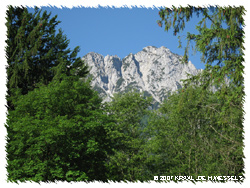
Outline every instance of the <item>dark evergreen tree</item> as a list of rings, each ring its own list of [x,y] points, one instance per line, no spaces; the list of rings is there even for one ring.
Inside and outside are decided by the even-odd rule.
[[[91,118],[95,118],[101,116],[100,107],[100,100],[87,83],[83,82],[79,84],[79,78],[87,75],[87,67],[81,59],[76,56],[80,47],[76,47],[72,52],[68,47],[69,41],[60,29],[56,34],[56,27],[60,22],[56,20],[56,16],[50,19],[50,15],[36,8],[34,14],[28,12],[27,8],[9,6],[7,13],[7,42],[6,55],[8,64],[7,69],[7,96],[8,118],[6,126],[7,132],[7,143],[6,147],[7,155],[7,162],[8,180],[13,181],[21,180],[46,181],[65,180],[69,181],[74,180],[91,180],[95,178],[105,181],[105,172],[103,163],[107,150],[97,148],[97,150],[91,149],[87,152],[86,148],[97,147],[97,139],[106,140],[104,138],[94,136],[102,134],[99,131],[106,135],[100,122],[93,122]],[[91,128],[84,128],[87,122]],[[77,144],[81,145],[78,149],[74,148]],[[90,115],[96,113],[97,115]]]
[[[29,13],[26,7],[15,7],[9,6],[6,19],[7,33],[7,38],[6,42],[7,44],[6,53],[8,66],[7,67],[7,80],[8,78],[7,86],[8,90],[7,101],[7,105],[9,109],[15,109],[11,102],[13,100],[21,94],[22,95],[26,94],[30,91],[42,84],[46,85],[54,79],[59,79],[64,75],[70,75],[77,74],[82,77],[86,76],[87,71],[87,67],[77,55],[79,51],[79,47],[76,47],[73,51],[68,48],[69,41],[63,33],[61,29],[56,34],[56,26],[61,22],[56,20],[57,16],[50,18],[52,13],[43,12],[37,8],[35,8],[35,13]]]

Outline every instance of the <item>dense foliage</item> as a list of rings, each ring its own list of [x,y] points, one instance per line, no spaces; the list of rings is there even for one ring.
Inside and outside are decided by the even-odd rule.
[[[147,125],[147,117],[149,114],[148,108],[151,104],[153,98],[145,98],[139,93],[131,91],[122,95],[120,94],[115,95],[112,101],[106,105],[106,110],[109,115],[113,120],[115,124],[114,129],[110,133],[116,144],[113,149],[114,154],[108,157],[108,166],[110,170],[110,174],[109,179],[116,181],[126,180],[128,181],[145,180],[144,173],[145,175],[145,160],[147,160],[147,154],[144,148],[146,141],[144,130]]]
[[[162,9],[159,13],[161,18],[160,25],[164,22],[166,31],[173,27],[174,35],[175,35],[184,29],[186,23],[195,15],[199,16],[201,20],[196,27],[198,34],[187,33],[187,47],[185,48],[184,63],[188,58],[188,50],[192,41],[195,45],[195,50],[199,51],[203,54],[201,60],[206,66],[202,73],[196,76],[192,76],[188,79],[184,81],[186,87],[183,91],[187,92],[186,89],[194,86],[198,86],[202,88],[199,95],[203,100],[196,99],[202,103],[190,108],[188,113],[194,110],[195,114],[190,117],[191,121],[196,121],[196,116],[202,112],[204,117],[199,118],[199,126],[211,130],[206,132],[207,137],[214,136],[207,140],[207,146],[204,142],[201,146],[209,148],[213,151],[211,161],[219,169],[225,169],[221,171],[212,170],[214,173],[229,174],[237,176],[243,175],[244,171],[243,155],[243,105],[245,93],[244,92],[243,63],[244,59],[243,57],[244,21],[243,17],[244,13],[244,7],[216,7],[204,8],[187,6],[189,7],[175,7]],[[186,100],[190,100],[191,97],[180,94],[180,100],[185,110]],[[210,91],[214,91],[209,96],[204,98]],[[206,172],[203,168],[202,172]]]
[[[106,155],[104,150],[99,150],[94,138],[90,134],[98,135],[97,132],[102,130],[98,127],[101,122],[94,122],[90,127],[84,128],[85,122],[96,118],[99,113],[101,101],[86,82],[79,84],[79,79],[87,75],[87,67],[81,59],[76,57],[80,47],[76,47],[72,52],[68,47],[69,41],[60,29],[56,35],[56,27],[60,22],[56,20],[56,16],[50,19],[50,15],[45,10],[41,16],[41,11],[37,7],[33,14],[28,12],[27,8],[9,6],[6,19],[7,33],[7,44],[6,53],[8,66],[7,67],[8,88],[7,95],[8,118],[6,126],[8,132],[6,149],[7,153],[7,163],[8,179],[12,181],[21,180],[45,181],[64,180],[90,180],[96,178],[101,180],[105,180],[105,174],[102,175],[103,168],[103,155]],[[92,146],[97,148],[98,152],[92,148],[91,151],[85,151],[86,155],[82,155],[85,161],[78,163],[80,153],[85,149]],[[99,153],[95,156],[101,158],[91,163],[87,160],[94,159],[93,152]],[[85,144],[73,149],[74,144],[79,144],[79,142],[86,142]],[[78,137],[86,134],[90,136],[82,140]],[[73,131],[71,127],[82,127]],[[76,139],[69,141],[70,136]],[[88,120],[80,120],[82,118],[87,118]],[[92,133],[94,128],[97,133]],[[105,138],[105,131],[103,134]]]
[[[105,116],[100,108],[101,101],[97,93],[92,90],[88,82],[75,81],[74,79],[66,79],[59,83],[53,81],[47,86],[43,86],[30,92],[26,95],[19,97],[19,100],[14,104],[16,107],[14,111],[10,111],[8,117],[9,133],[9,144],[7,149],[8,155],[8,166],[7,168],[9,180],[23,180],[44,181],[67,180],[67,181],[100,180],[105,181],[105,161],[107,152],[110,150],[106,132],[103,125],[105,121]]]
[[[244,113],[242,107],[244,101],[243,58],[243,33],[244,22],[243,17],[244,7],[223,7],[197,8],[193,7],[165,8],[160,10],[159,14],[162,20],[158,22],[161,27],[164,23],[167,31],[173,26],[175,36],[182,30],[194,14],[201,16],[201,20],[197,27],[198,34],[187,33],[187,45],[184,57],[184,64],[188,59],[188,49],[191,41],[195,42],[195,49],[203,54],[201,61],[206,64],[206,69],[196,76],[191,76],[184,81],[184,87],[172,94],[168,94],[168,99],[160,105],[159,110],[151,110],[152,98],[135,91],[114,95],[111,102],[103,103],[97,92],[90,85],[91,80],[87,79],[87,67],[81,59],[77,57],[78,47],[71,51],[68,47],[69,41],[60,29],[57,33],[55,28],[59,23],[56,18],[36,8],[34,13],[29,13],[27,8],[10,6],[7,12],[7,43],[6,54],[8,63],[7,70],[8,79],[7,84],[8,91],[6,96],[8,110],[6,127],[7,131],[7,176],[9,181],[34,181],[38,182],[57,181],[88,181],[99,180],[105,182],[109,180],[118,181],[148,181],[153,180],[154,176],[192,176],[193,180],[200,176],[235,176],[242,181],[240,176],[244,177],[243,128],[243,117]]]
[[[230,120],[232,124],[223,124],[219,121],[221,118],[219,113],[222,109],[221,101],[217,99],[216,95],[209,90],[204,94],[202,87],[188,87],[185,91],[171,95],[167,101],[161,105],[160,109],[151,120],[148,128],[152,138],[148,144],[149,150],[154,154],[150,160],[152,165],[151,169],[154,174],[160,174],[178,176],[192,176],[195,180],[199,176],[238,176],[243,176],[243,146],[242,129],[238,127],[238,116],[240,112],[237,108],[231,109],[226,115]]]

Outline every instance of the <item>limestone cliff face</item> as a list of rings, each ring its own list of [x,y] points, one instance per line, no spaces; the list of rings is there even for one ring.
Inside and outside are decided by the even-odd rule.
[[[92,85],[101,95],[104,99],[104,101],[110,101],[114,93],[119,92],[125,92],[132,88],[136,89],[140,91],[144,91],[146,95],[151,95],[154,99],[156,101],[160,103],[165,99],[167,93],[175,91],[179,88],[181,88],[181,79],[187,78],[186,72],[187,73],[195,75],[202,70],[197,70],[194,65],[190,62],[187,64],[182,64],[181,61],[182,56],[172,53],[168,48],[164,47],[157,48],[152,46],[147,46],[141,51],[135,54],[130,53],[129,55],[122,59],[117,56],[103,56],[97,53],[92,52],[87,54],[83,58],[90,68],[90,75],[93,75]]]

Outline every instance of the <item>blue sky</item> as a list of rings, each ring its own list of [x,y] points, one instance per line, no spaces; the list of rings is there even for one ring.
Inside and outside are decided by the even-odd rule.
[[[158,14],[159,10],[155,8],[131,8],[133,9],[125,8],[106,8],[102,7],[96,8],[62,8],[62,9],[50,7],[42,7],[42,9],[52,13],[52,16],[58,15],[57,19],[62,22],[57,27],[62,29],[70,41],[70,48],[72,49],[79,45],[81,50],[79,56],[81,57],[90,52],[96,52],[105,56],[108,55],[117,55],[122,59],[130,53],[137,53],[147,46],[154,46],[159,47],[164,46],[168,48],[173,52],[183,56],[185,50],[177,48],[179,44],[177,36],[173,36],[173,31],[166,32],[162,26],[162,28],[158,26],[156,21],[160,18]],[[186,31],[195,32],[195,24],[198,23],[198,19],[194,18],[189,24],[186,24],[186,28],[182,34],[183,36],[183,47],[185,44],[185,37]],[[199,69],[204,68],[204,64],[200,63],[200,54],[198,53],[194,56],[190,56],[191,62]]]

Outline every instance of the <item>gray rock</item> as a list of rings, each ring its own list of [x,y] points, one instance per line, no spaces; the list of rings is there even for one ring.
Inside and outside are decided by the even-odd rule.
[[[97,53],[92,52],[87,54],[83,57],[84,61],[90,66],[90,75],[93,75],[92,85],[101,95],[104,99],[104,101],[110,101],[114,93],[121,92],[125,92],[132,88],[142,92],[148,93],[146,95],[151,95],[156,102],[161,103],[166,97],[169,92],[171,93],[182,87],[181,80],[187,78],[186,72],[187,73],[195,75],[201,71],[196,69],[194,65],[190,62],[186,64],[181,63],[182,56],[172,53],[168,48],[164,47],[157,48],[152,46],[147,46],[141,51],[135,54],[130,53],[129,55],[122,59],[117,56],[110,56],[108,55],[104,57]]]

